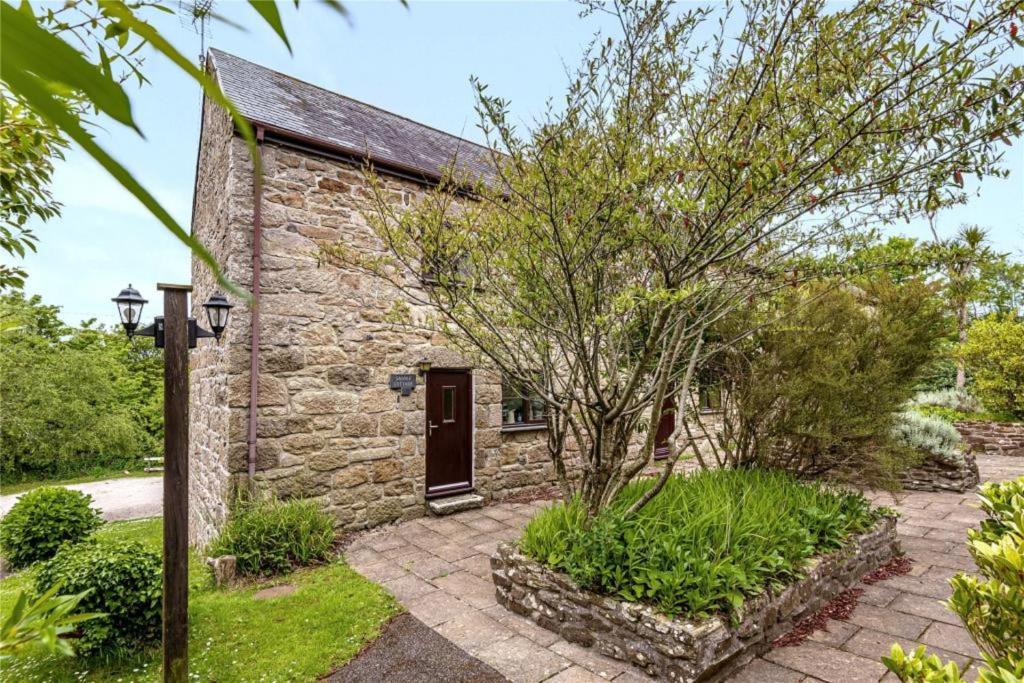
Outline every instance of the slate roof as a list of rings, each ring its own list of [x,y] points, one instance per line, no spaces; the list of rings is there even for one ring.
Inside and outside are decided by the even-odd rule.
[[[395,114],[280,73],[219,50],[209,49],[209,59],[223,90],[250,123],[264,125],[269,133],[284,137],[293,136],[297,140],[362,159],[368,159],[376,165],[422,176],[428,180],[438,180],[452,159],[456,159],[457,172],[471,180],[493,181],[494,174],[489,151],[485,147]]]

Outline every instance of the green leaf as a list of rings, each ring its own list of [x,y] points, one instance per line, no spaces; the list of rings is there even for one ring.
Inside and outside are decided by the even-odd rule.
[[[5,3],[0,3],[0,60],[3,64],[3,80],[7,83],[12,75],[30,72],[49,84],[60,84],[80,93],[102,111],[118,121],[140,131],[133,118],[129,98],[119,84],[104,75],[102,70],[91,64],[76,50],[38,25],[33,18]]]
[[[76,142],[149,210],[156,218],[207,265],[220,283],[237,295],[247,297],[247,293],[241,290],[225,277],[216,261],[204,246],[181,227],[160,203],[136,180],[132,174],[106,152],[81,126],[76,117],[69,112],[65,105],[53,97],[39,80],[27,71],[12,70],[5,73],[6,82],[14,92],[22,96],[39,115],[45,118]]]
[[[286,46],[289,52],[292,52],[275,0],[247,0],[253,8],[279,36]]]

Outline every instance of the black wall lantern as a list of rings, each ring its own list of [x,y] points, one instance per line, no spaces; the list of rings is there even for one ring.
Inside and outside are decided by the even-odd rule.
[[[139,292],[130,285],[111,300],[117,304],[120,320],[129,339],[135,336],[154,337],[154,347],[164,348],[165,325],[164,316],[156,316],[152,325],[138,329],[143,307],[148,301],[141,296]],[[215,338],[218,343],[227,325],[232,306],[223,294],[215,293],[203,304],[212,332],[199,327],[195,319],[191,317],[187,318],[188,348],[196,348],[198,338]]]
[[[129,339],[134,336],[140,320],[143,307],[149,301],[141,297],[140,293],[130,285],[126,288],[121,290],[118,296],[112,299],[117,305],[119,315],[121,323]]]
[[[224,295],[220,293],[215,293],[202,306],[206,310],[208,322],[215,338],[219,342],[224,329],[227,327],[230,311],[233,305],[229,303]]]

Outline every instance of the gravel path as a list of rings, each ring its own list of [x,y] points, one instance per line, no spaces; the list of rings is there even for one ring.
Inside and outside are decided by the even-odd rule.
[[[108,521],[129,520],[162,515],[162,476],[154,477],[130,477],[77,484],[66,485],[65,488],[81,491],[92,496],[96,507],[100,508],[104,520]],[[5,515],[24,492],[20,493],[0,496],[0,516]]]

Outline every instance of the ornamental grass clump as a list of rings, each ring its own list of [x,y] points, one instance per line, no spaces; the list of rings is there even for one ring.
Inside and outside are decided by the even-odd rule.
[[[331,553],[335,540],[333,519],[313,501],[283,501],[271,499],[239,502],[223,531],[211,549],[213,555],[235,555],[238,571],[244,575],[265,575],[285,572],[296,566],[302,566],[325,560]]]
[[[789,474],[754,470],[709,470],[685,476],[676,474],[667,482],[662,492],[636,514],[628,516],[623,513],[654,483],[650,479],[630,483],[608,508],[588,522],[585,508],[578,498],[542,511],[528,524],[518,545],[523,553],[568,575],[582,587],[629,601],[650,603],[668,616],[704,617],[740,608],[746,598],[789,583],[801,575],[809,557],[840,548],[849,537],[872,528],[880,515],[861,494],[816,484],[800,483]]]

